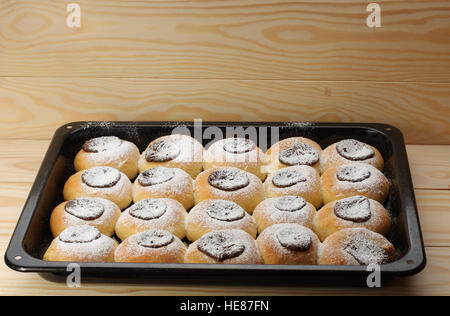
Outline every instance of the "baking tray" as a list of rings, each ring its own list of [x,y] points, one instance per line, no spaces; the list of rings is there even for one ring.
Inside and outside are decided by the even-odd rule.
[[[193,133],[194,129],[198,132],[210,127],[220,128],[225,135],[226,129],[231,127],[254,128],[259,131],[267,131],[265,139],[260,138],[258,143],[265,140],[270,147],[272,132],[277,128],[280,139],[296,136],[307,137],[317,142],[324,148],[333,143],[346,138],[354,138],[374,146],[379,149],[385,161],[385,174],[391,183],[391,190],[385,205],[391,215],[393,224],[388,239],[395,245],[397,252],[395,261],[381,266],[381,276],[390,279],[399,276],[409,276],[419,272],[426,266],[426,259],[413,188],[403,136],[398,129],[390,125],[366,123],[313,123],[223,122],[203,122],[201,127],[194,127],[194,122],[74,122],[61,127],[56,131],[36,178],[5,255],[5,261],[8,266],[16,271],[58,274],[66,275],[68,262],[46,262],[41,259],[52,238],[49,226],[49,220],[52,210],[62,201],[62,189],[65,182],[74,172],[73,159],[85,140],[95,137],[113,135],[135,143],[142,152],[151,140],[172,133],[173,127],[186,128]],[[313,280],[323,277],[329,280],[355,278],[365,280],[369,274],[364,266],[277,265],[174,264],[159,263],[78,263],[84,276],[167,277],[172,278],[188,276],[198,278],[218,277],[225,280],[234,277],[244,278],[250,280],[255,277],[296,280]],[[206,139],[204,145],[211,141]]]

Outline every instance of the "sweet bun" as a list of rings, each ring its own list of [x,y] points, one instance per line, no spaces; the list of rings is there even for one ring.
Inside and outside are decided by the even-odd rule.
[[[348,228],[339,231],[329,236],[323,243],[319,260],[319,264],[326,265],[356,265],[385,264],[391,262],[395,259],[395,247],[382,235],[363,228]]]
[[[84,143],[81,150],[77,154],[74,161],[74,167],[77,172],[97,166],[107,166],[118,169],[131,179],[135,178],[138,172],[138,161],[140,156],[140,152],[136,145],[128,141],[126,141],[114,136],[104,136],[91,139]]]
[[[264,230],[259,236],[256,241],[265,264],[304,264],[315,265],[318,261],[318,254],[320,245],[320,241],[313,231],[299,224],[283,223],[273,225]]]
[[[185,263],[202,263],[211,264],[215,263],[220,264],[262,264],[263,262],[255,241],[248,233],[242,230],[234,229],[230,230],[219,230],[210,232],[204,235],[199,239],[189,245],[188,249],[185,256]]]
[[[320,189],[321,189],[320,177],[317,171],[313,167],[302,165],[300,166],[294,166],[281,169],[269,175],[265,181],[264,185],[266,196],[270,198],[284,196],[299,196],[303,198],[308,202],[312,204],[315,208],[319,208],[323,203]]]
[[[138,163],[140,173],[149,169],[162,166],[170,168],[177,168],[182,169],[188,173],[193,179],[202,171],[203,147],[198,141],[191,137],[186,135],[175,134],[161,137],[151,142],[141,156]]]
[[[346,139],[333,144],[324,149],[321,155],[320,162],[320,167],[321,173],[324,173],[327,169],[339,167],[346,164],[356,162],[370,164],[382,172],[384,168],[384,160],[377,148],[354,139]]]
[[[251,214],[256,206],[264,199],[264,192],[262,182],[256,175],[234,167],[220,167],[206,170],[199,174],[194,183],[194,193],[195,203],[197,204],[202,201],[211,199],[230,200],[238,204],[247,212]]]
[[[48,261],[77,262],[114,262],[114,253],[118,245],[116,241],[111,238],[100,233],[100,231],[95,227],[87,225],[83,225],[79,226],[72,226],[63,231],[59,236],[54,239],[44,255],[43,260]]]
[[[96,227],[101,233],[109,237],[111,237],[115,233],[114,227],[121,213],[120,208],[112,202],[103,198],[98,198],[86,197],[72,200],[61,203],[53,211],[50,218],[50,226],[53,236],[56,237],[68,227],[82,225],[88,225]]]
[[[82,197],[98,197],[107,199],[115,203],[121,209],[123,209],[130,205],[132,198],[132,186],[128,177],[123,173],[116,169],[109,167],[100,166],[81,171],[71,176],[67,181],[64,186],[63,192],[64,198],[67,201]]]
[[[319,144],[309,139],[301,137],[292,137],[280,141],[273,145],[266,153],[269,163],[268,171],[271,173],[282,168],[293,166],[304,165],[312,167],[319,173],[320,161],[320,157],[322,150]]]
[[[389,192],[389,182],[382,172],[370,165],[363,163],[353,163],[326,170],[322,177],[322,191],[324,202],[325,204],[335,200],[337,200],[356,195],[361,195],[376,200],[381,203],[385,201]]]
[[[114,257],[116,262],[149,263],[183,263],[186,250],[186,247],[180,239],[169,232],[165,230],[148,230],[130,236],[117,247]]]
[[[390,231],[391,224],[390,215],[380,202],[358,195],[331,202],[327,204],[320,209],[315,217],[313,227],[321,241],[325,240],[328,236],[340,230],[347,228],[365,228],[383,235],[387,235]]]
[[[191,241],[195,241],[205,234],[214,230],[235,229],[240,229],[245,231],[250,234],[253,238],[256,238],[257,228],[255,220],[240,206],[233,201],[221,200],[204,200],[191,209],[186,219],[186,224],[187,238]]]
[[[269,198],[260,203],[255,209],[253,213],[253,218],[255,219],[258,226],[258,233],[260,233],[270,226],[282,223],[290,223],[299,224],[308,228],[312,228],[313,221],[316,214],[316,210],[314,206],[301,197],[297,196],[281,196],[283,197]]]
[[[203,159],[203,169],[205,170],[218,167],[227,167],[225,166],[235,167],[246,171],[256,175],[263,181],[267,177],[266,168],[267,163],[265,154],[263,152],[252,140],[243,138],[228,138],[217,141],[213,144],[205,151]]]
[[[161,198],[159,199],[148,199],[142,200],[125,210],[120,216],[115,227],[116,235],[122,240],[124,240],[130,236],[137,233],[153,229],[167,230],[182,240],[185,236],[185,223],[186,211],[181,203],[173,199],[165,198]]]
[[[184,170],[178,168],[156,167],[155,168],[149,169],[141,173],[134,182],[132,191],[133,193],[133,201],[136,203],[142,200],[150,198],[171,198],[176,200],[182,204],[185,209],[189,209],[194,205],[193,180]]]

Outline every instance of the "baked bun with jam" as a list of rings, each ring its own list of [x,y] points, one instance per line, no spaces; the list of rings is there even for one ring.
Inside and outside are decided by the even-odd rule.
[[[153,229],[167,230],[182,240],[185,236],[185,220],[187,213],[181,203],[173,199],[165,198],[154,198],[150,199],[141,200],[124,211],[120,216],[115,226],[116,235],[122,240],[124,240],[130,236],[137,233]]]
[[[52,242],[44,255],[43,260],[47,261],[70,262],[114,262],[114,253],[118,245],[116,241],[111,238],[100,233],[100,231],[95,227],[87,225],[81,225],[79,226],[71,226],[60,233]]]
[[[315,265],[318,261],[320,242],[315,233],[310,229],[298,224],[284,223],[282,224],[275,224],[265,229],[258,237],[256,241],[265,264],[304,264]]]
[[[232,167],[220,167],[206,170],[199,174],[194,183],[194,191],[195,203],[197,204],[205,200],[215,199],[224,200],[230,200],[241,206],[247,213],[251,214],[256,206],[264,199],[264,190],[261,180],[255,175],[238,168]]]
[[[325,204],[335,200],[337,200],[356,195],[361,195],[382,203],[386,200],[389,192],[390,183],[383,173],[371,165],[363,163],[353,163],[326,170],[322,177],[322,190],[324,202]]]
[[[230,230],[219,230],[210,232],[204,235],[199,239],[189,245],[188,249],[185,256],[185,263],[228,264],[262,264],[263,262],[255,241],[247,232],[237,229],[232,229]]]
[[[203,146],[196,140],[190,136],[178,134],[173,135],[169,135],[158,138],[150,143],[147,148],[142,154],[139,160],[139,172],[141,173],[146,170],[157,167],[178,168],[184,170],[194,179],[202,170],[203,152]]]
[[[363,196],[357,195],[328,203],[319,210],[315,217],[313,227],[316,233],[322,241],[332,234],[340,230],[347,228],[365,228],[386,236],[390,232],[391,224],[390,215],[381,203]]]
[[[74,167],[77,172],[97,166],[106,166],[114,168],[124,173],[127,177],[131,179],[135,178],[138,172],[138,162],[140,155],[139,150],[136,145],[128,141],[126,141],[114,136],[104,136],[91,139],[87,141],[83,144],[82,149],[77,154],[74,160]]]
[[[301,197],[297,196],[283,196],[279,197],[266,199],[257,206],[253,212],[253,216],[258,226],[258,233],[260,233],[270,226],[282,223],[288,223],[299,224],[308,228],[312,228],[314,218],[316,215],[316,208],[310,203]]]
[[[186,218],[186,224],[187,238],[191,241],[195,241],[205,234],[214,230],[235,229],[240,229],[245,231],[255,238],[257,233],[257,226],[254,218],[247,213],[244,209],[233,201],[223,200],[204,200],[191,209]]]
[[[133,201],[136,203],[142,200],[150,198],[169,198],[174,199],[181,203],[185,209],[189,209],[194,205],[193,180],[188,173],[181,169],[177,168],[155,167],[156,168],[149,169],[141,173],[134,182],[132,191],[133,193]]]
[[[213,168],[230,166],[238,168],[256,175],[263,181],[266,177],[266,165],[267,163],[265,154],[262,151],[252,140],[243,138],[226,138],[213,143],[205,152],[203,159],[203,169],[205,170]]]
[[[264,185],[266,196],[270,198],[284,196],[299,196],[303,198],[308,202],[312,204],[315,208],[319,208],[323,204],[321,190],[321,183],[319,174],[315,169],[309,166],[301,165],[299,166],[295,166],[283,168],[269,175],[265,181]]]
[[[321,155],[320,164],[321,173],[324,173],[327,169],[339,167],[343,165],[356,162],[361,163],[366,163],[373,166],[382,172],[384,168],[384,161],[379,151],[374,147],[354,139],[346,139],[333,144],[324,149]]]
[[[382,235],[364,228],[348,228],[339,231],[331,235],[324,241],[320,255],[319,264],[326,265],[356,265],[385,264],[394,261],[395,257],[395,247]]]
[[[320,157],[322,150],[319,144],[309,139],[301,137],[292,137],[280,141],[275,144],[268,150],[266,154],[269,160],[269,164],[268,171],[271,173],[282,168],[294,166],[304,165],[312,167],[319,173],[320,161]]]
[[[95,226],[101,233],[109,237],[113,236],[115,231],[114,227],[121,213],[120,208],[115,204],[109,200],[103,198],[83,197],[61,203],[53,211],[50,218],[50,226],[53,236],[56,237],[65,229],[72,226],[85,225]]]
[[[129,237],[118,246],[115,252],[115,262],[142,263],[183,263],[186,250],[186,247],[180,239],[169,232],[165,230],[149,230],[135,234]]]
[[[93,167],[89,169],[81,171],[71,176],[67,181],[64,186],[63,192],[64,198],[67,201],[83,197],[96,197],[108,199],[116,204],[121,209],[123,209],[130,205],[132,198],[132,185],[128,177],[123,173],[116,169],[109,167],[100,166],[98,167]]]

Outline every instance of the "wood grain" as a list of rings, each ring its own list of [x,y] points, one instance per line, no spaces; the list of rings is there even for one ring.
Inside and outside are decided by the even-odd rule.
[[[71,29],[66,26],[66,0],[31,0],[26,1],[3,1],[0,5],[0,76],[40,76],[190,78],[269,79],[417,81],[450,82],[450,53],[450,2],[442,0],[379,0],[382,10],[382,28],[367,28],[367,2],[358,0],[283,1],[279,0],[229,1],[98,1],[78,0],[82,10],[81,29]]]
[[[61,124],[78,120],[192,120],[199,117],[205,120],[248,121],[299,121],[374,122],[391,124],[401,129],[408,143],[421,144],[450,144],[450,125],[447,120],[450,107],[450,84],[359,82],[322,82],[273,80],[171,80],[118,78],[15,78],[0,78],[0,111],[5,114],[0,117],[0,138],[23,138],[48,139]]]
[[[408,157],[411,168],[412,176],[415,188],[426,189],[426,188],[439,189],[450,189],[450,146],[424,146],[408,145],[407,148]]]

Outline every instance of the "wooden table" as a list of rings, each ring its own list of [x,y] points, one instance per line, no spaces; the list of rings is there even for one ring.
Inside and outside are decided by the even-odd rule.
[[[2,262],[0,266],[0,294],[90,294],[131,294],[206,295],[213,294],[222,295],[323,294],[428,294],[433,295],[450,294],[450,189],[450,146],[426,145],[407,145],[408,152],[423,231],[428,259],[428,265],[423,272],[413,277],[397,279],[380,289],[350,288],[328,288],[288,286],[278,286],[274,287],[265,285],[251,286],[246,285],[194,284],[182,280],[178,282],[152,281],[134,283],[121,280],[90,280],[82,285],[82,289],[68,289],[61,280],[47,280],[36,274],[26,274],[12,271]],[[0,203],[2,218],[0,222],[0,253],[4,253],[36,173],[49,142],[45,140],[22,140],[0,140]],[[21,148],[20,154],[16,151]]]
[[[450,294],[450,40],[450,2],[441,0],[378,0],[382,10],[382,28],[368,28],[366,24],[368,2],[360,0],[333,1],[325,0],[286,1],[280,0],[233,0],[101,1],[73,0],[81,5],[81,28],[68,28],[66,24],[68,0],[8,0],[0,2],[0,242],[0,253],[4,252],[52,134],[58,126],[75,120],[176,120],[277,121],[378,122],[392,124],[401,129],[405,136],[425,240],[429,266],[421,273],[409,278],[397,279],[381,289],[248,285],[235,285],[218,283],[192,284],[186,281],[127,282],[116,280],[91,280],[78,289],[68,289],[61,281],[45,279],[38,275],[14,272],[0,263],[0,294],[171,294],[175,295],[218,294],[226,295],[313,294]]]

